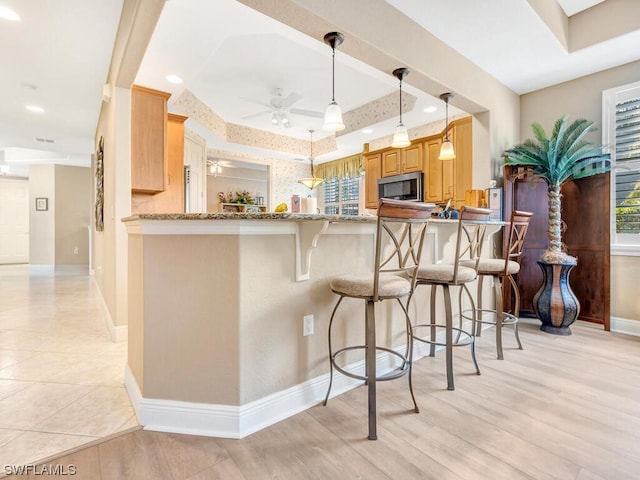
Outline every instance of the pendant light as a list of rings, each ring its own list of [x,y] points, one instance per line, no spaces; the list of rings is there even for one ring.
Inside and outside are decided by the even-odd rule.
[[[314,130],[309,130],[310,136],[310,156],[309,158],[311,166],[311,178],[304,178],[297,181],[312,190],[318,186],[323,183],[323,179],[315,177],[314,172],[313,159],[314,161],[313,154],[313,134]]]
[[[412,143],[409,141],[407,128],[402,121],[402,82],[404,77],[409,74],[410,71],[406,68],[397,68],[392,73],[399,81],[399,123],[396,128],[394,134],[391,146],[395,148],[403,148],[408,146]]]
[[[446,121],[445,138],[441,146],[439,157],[438,156],[439,160],[452,160],[456,158],[453,145],[448,136],[448,107],[449,101],[455,94],[448,92],[440,95],[441,100],[445,101],[446,109]]]
[[[342,118],[341,110],[335,99],[335,48],[341,44],[344,40],[344,35],[339,32],[329,32],[324,37],[324,42],[332,48],[332,99],[325,112],[323,129],[331,131],[339,131],[345,128]]]

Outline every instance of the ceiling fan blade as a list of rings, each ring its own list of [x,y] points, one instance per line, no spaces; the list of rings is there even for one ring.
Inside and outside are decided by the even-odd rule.
[[[289,110],[289,113],[299,115],[307,116],[317,118],[322,118],[324,117],[324,113],[315,111],[302,109],[293,108]]]
[[[247,119],[254,118],[258,116],[271,113],[271,110],[265,110],[263,111],[251,114],[241,117],[243,119]]]
[[[281,99],[280,104],[281,107],[286,108],[290,107],[292,105],[298,101],[302,99],[302,96],[296,92],[292,92],[286,97]]]

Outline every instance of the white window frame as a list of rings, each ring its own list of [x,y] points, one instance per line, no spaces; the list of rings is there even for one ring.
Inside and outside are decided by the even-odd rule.
[[[618,234],[616,231],[616,215],[615,211],[616,199],[616,162],[615,139],[616,103],[622,101],[627,100],[640,95],[640,81],[629,84],[609,89],[603,91],[602,110],[603,113],[602,128],[604,152],[611,154],[610,195],[610,221],[611,255],[640,256],[640,235],[630,234]]]
[[[364,197],[364,185],[363,176],[359,176],[358,179],[358,216],[364,215],[364,204],[365,206]],[[353,201],[347,201],[343,202],[340,197],[339,202],[335,203],[325,204],[324,199],[325,197],[324,192],[324,184],[321,186],[323,191],[318,193],[321,200],[321,211],[323,215],[324,213],[326,205],[337,205],[339,208],[341,212],[343,203],[348,204],[356,203]],[[338,189],[339,193],[341,191],[340,186]],[[339,179],[340,182],[343,179]],[[343,215],[340,212],[339,215]]]

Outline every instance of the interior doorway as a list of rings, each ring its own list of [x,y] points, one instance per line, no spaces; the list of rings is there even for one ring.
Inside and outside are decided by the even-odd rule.
[[[0,264],[16,264],[29,262],[29,183],[27,179],[17,178],[0,178]]]

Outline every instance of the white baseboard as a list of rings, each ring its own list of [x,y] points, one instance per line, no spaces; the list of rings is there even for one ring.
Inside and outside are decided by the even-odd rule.
[[[323,401],[328,387],[329,375],[324,375],[242,406],[219,405],[144,398],[130,369],[125,366],[125,385],[140,425],[148,430],[226,438],[240,439],[314,406]],[[339,395],[363,383],[337,373],[334,378],[331,396]],[[365,367],[359,365],[360,375]],[[359,370],[357,365],[348,370]]]
[[[621,333],[636,336],[640,336],[640,321],[636,320],[626,319],[612,316],[610,319],[610,328],[611,332]]]
[[[105,319],[105,324],[109,332],[112,342],[123,342],[128,340],[128,325],[115,325],[112,318],[101,291],[94,277],[92,275],[92,281],[94,282],[103,314]]]
[[[125,366],[125,385],[140,425],[149,430],[216,437],[240,439],[319,404],[324,400],[329,384],[329,377],[328,373],[247,404],[239,406],[208,404],[159,399],[144,398],[136,380],[128,366]],[[337,396],[363,384],[363,382],[335,372],[330,398]],[[397,361],[393,355],[386,353],[377,356],[377,373],[382,374],[392,369]],[[344,369],[352,374],[364,375],[364,360],[347,365]],[[428,348],[424,348],[424,344],[420,344],[415,347],[414,356],[415,361],[425,355]],[[444,331],[438,333],[438,342],[444,342]]]
[[[29,272],[35,274],[44,274],[67,275],[76,275],[85,276],[89,275],[89,270],[88,265],[62,265],[40,264],[29,264]]]

